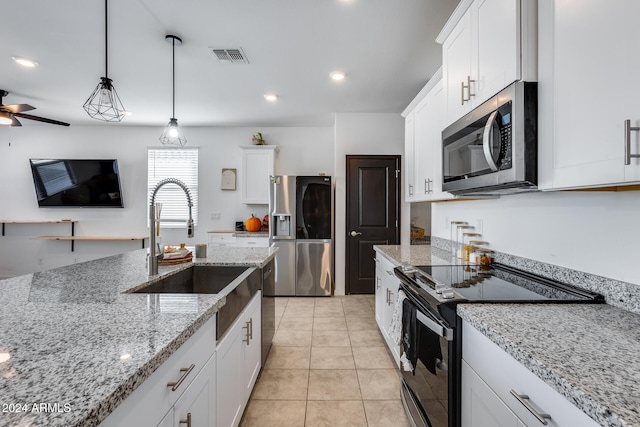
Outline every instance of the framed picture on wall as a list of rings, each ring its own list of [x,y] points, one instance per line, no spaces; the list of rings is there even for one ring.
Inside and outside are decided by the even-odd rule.
[[[221,190],[236,190],[236,180],[237,170],[234,168],[223,168],[221,175]]]

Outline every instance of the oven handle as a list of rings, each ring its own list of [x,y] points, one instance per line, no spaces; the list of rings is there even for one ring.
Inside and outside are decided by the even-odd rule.
[[[440,320],[436,319],[428,313],[424,313],[420,310],[416,310],[416,319],[421,323],[440,337],[444,337],[448,341],[453,341],[453,330],[444,324]]]
[[[499,170],[493,157],[490,146],[493,135],[493,130],[496,116],[498,112],[497,110],[491,113],[484,127],[483,140],[483,150],[485,158],[491,170],[495,172]]]

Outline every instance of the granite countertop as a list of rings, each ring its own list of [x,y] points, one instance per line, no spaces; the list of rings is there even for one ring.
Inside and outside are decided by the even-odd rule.
[[[261,231],[253,232],[245,231],[223,230],[211,230],[213,231],[208,231],[208,233],[226,233],[236,237],[268,237],[270,232],[266,231]]]
[[[607,305],[573,304],[463,304],[457,306],[458,314],[500,347],[602,426],[640,426],[640,315]]]
[[[0,281],[0,411],[0,425],[69,426],[93,426],[103,419],[140,384],[226,302],[220,295],[172,294],[173,305],[159,303],[163,295],[131,294],[122,292],[140,285],[158,280],[174,272],[191,267],[194,262],[171,266],[159,266],[159,274],[149,278],[146,267],[146,249],[136,251]],[[207,259],[196,259],[194,264],[264,266],[276,253],[270,248],[227,248],[209,251]],[[49,404],[49,412],[32,411],[34,405]],[[127,353],[130,357],[121,359]]]
[[[416,266],[425,265],[452,265],[450,252],[430,245],[374,245],[374,250],[384,256],[395,264],[407,264]]]

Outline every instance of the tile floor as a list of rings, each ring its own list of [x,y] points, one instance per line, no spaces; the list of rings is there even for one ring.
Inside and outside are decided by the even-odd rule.
[[[399,396],[399,374],[374,321],[374,296],[343,296],[326,298],[276,298],[276,330],[272,348],[262,373],[256,384],[241,423],[242,427],[297,426],[400,427],[409,426]]]

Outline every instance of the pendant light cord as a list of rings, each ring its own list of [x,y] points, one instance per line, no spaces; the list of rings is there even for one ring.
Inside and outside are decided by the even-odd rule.
[[[172,118],[175,118],[175,38],[176,37],[172,38]]]
[[[108,10],[107,6],[108,0],[105,0],[105,78],[108,78],[108,26]]]

